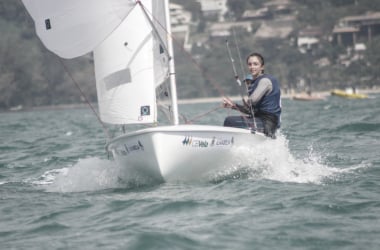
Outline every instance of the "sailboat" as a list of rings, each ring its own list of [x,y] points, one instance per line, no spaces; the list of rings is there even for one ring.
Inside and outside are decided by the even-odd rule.
[[[122,0],[21,0],[35,22],[36,32],[46,48],[62,58],[70,59],[93,52],[99,113],[101,121],[106,124],[122,126],[134,125],[144,125],[149,126],[138,130],[124,133],[108,140],[105,149],[110,153],[126,175],[140,175],[160,181],[196,180],[207,177],[225,168],[234,157],[234,148],[242,146],[257,146],[268,138],[262,133],[249,129],[209,125],[180,124],[178,108],[174,59],[170,25],[169,0],[144,0],[138,1]],[[171,116],[171,124],[161,126],[158,120],[156,89],[168,79],[170,83],[171,102],[170,106]]]

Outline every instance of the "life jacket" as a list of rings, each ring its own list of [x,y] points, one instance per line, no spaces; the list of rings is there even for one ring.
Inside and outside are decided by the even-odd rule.
[[[281,102],[280,97],[281,93],[279,85],[277,79],[270,75],[264,74],[260,76],[253,80],[253,83],[249,86],[248,91],[249,96],[254,92],[257,87],[260,80],[264,78],[268,78],[272,83],[272,90],[269,94],[264,95],[260,101],[254,105],[255,114],[258,113],[266,113],[273,114],[277,117],[278,121],[279,122],[280,122],[281,110]]]

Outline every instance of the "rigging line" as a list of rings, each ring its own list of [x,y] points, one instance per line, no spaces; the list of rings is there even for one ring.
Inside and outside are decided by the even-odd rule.
[[[159,40],[160,44],[165,48],[164,50],[169,59],[169,61],[172,55],[169,54],[169,52],[168,48],[165,47],[165,44],[156,27],[152,21],[148,14],[148,12],[144,5],[140,2],[142,1],[137,1],[137,3],[141,8],[142,11],[150,25],[151,25],[152,29],[156,35]],[[150,12],[149,14],[153,17],[153,16]]]
[[[206,74],[200,64],[196,62],[196,60],[192,57],[190,53],[186,51],[180,43],[180,42],[175,39],[172,34],[169,33],[165,27],[152,13],[147,10],[143,4],[139,1],[136,2],[143,8],[146,15],[149,14],[152,18],[161,28],[167,34],[172,38],[172,40],[183,53],[188,56],[188,57],[193,63],[200,71],[207,81],[218,91],[221,96],[226,96],[221,88],[217,83],[210,75]],[[237,74],[237,71],[235,66],[233,62],[232,63],[235,75],[235,79],[237,79],[237,83],[241,86],[241,82]],[[210,110],[202,115],[198,116],[198,118],[215,111],[216,110],[215,108]],[[160,43],[162,40],[157,31],[156,29],[155,31],[160,39]],[[153,23],[150,19],[151,18],[146,18],[150,20],[152,27],[155,27]],[[233,60],[230,50],[228,46],[230,57]],[[243,99],[244,97],[244,93],[243,95],[240,90],[240,94]],[[195,118],[187,121],[186,123],[188,123],[194,120]],[[254,126],[256,127],[256,123],[254,118],[253,117],[254,122]],[[247,92],[248,94],[248,90],[246,85]],[[239,56],[239,57],[241,61],[241,57]],[[242,112],[239,113],[243,114]]]
[[[74,84],[78,89],[81,95],[85,100],[87,104],[91,109],[96,117],[98,121],[102,126],[103,131],[108,139],[111,139],[109,131],[105,125],[101,120],[98,114],[95,110],[95,108],[91,104],[87,97],[82,90],[79,85],[75,80],[65,64],[62,59],[63,58],[58,57],[59,60],[63,67],[65,71],[68,75]]]
[[[240,51],[236,37],[236,33],[234,27],[232,27],[232,32],[234,40],[238,55],[240,63],[240,65],[244,78],[246,74],[244,71],[243,62],[241,56]],[[252,116],[254,128],[258,128],[256,126],[256,120],[254,116],[254,110],[249,99],[248,99],[247,103],[248,105]],[[246,92],[247,97],[249,98],[249,90],[248,85],[246,81],[247,80],[244,80]],[[244,99],[243,100],[244,102]]]
[[[242,111],[238,108],[237,107],[236,103],[232,103],[234,102],[228,97],[226,97],[233,105],[234,106],[230,108],[233,109],[237,111],[241,114],[241,116],[244,120],[248,128],[249,126],[249,120],[246,113]],[[253,125],[253,129],[257,129],[256,122],[256,120],[254,116],[254,112],[252,106],[251,104],[250,106],[250,101],[245,101],[243,98],[243,105],[246,105],[246,102],[249,106],[250,112],[252,117]]]
[[[232,54],[230,49],[228,40],[226,40],[226,45],[229,56],[233,69],[235,76],[236,81],[239,86],[238,89],[239,87],[239,93],[242,99],[243,101],[244,99],[244,95],[245,97],[246,93],[243,93],[241,89],[241,85],[242,85],[238,75],[237,72]]]
[[[190,53],[186,51],[179,41],[176,40],[171,33],[169,33],[165,26],[148,10],[145,7],[141,2],[142,1],[136,1],[144,10],[145,13],[152,17],[152,18],[161,28],[166,34],[170,36],[172,40],[176,45],[177,47],[181,49],[182,53],[184,53],[192,62],[198,69],[202,74],[207,81],[216,89],[221,96],[225,96],[224,92],[217,82],[209,75],[205,73],[205,72],[202,68],[191,55]],[[209,111],[212,112],[213,110]],[[158,37],[160,37],[159,34]],[[162,37],[160,40],[161,41]]]
[[[205,74],[205,72],[202,68],[202,66],[198,63],[196,61],[191,55],[189,52],[187,52],[178,40],[174,38],[172,34],[168,32],[168,31],[162,23],[151,13],[147,10],[145,9],[144,5],[142,5],[145,10],[152,18],[161,28],[166,34],[170,36],[172,40],[176,45],[177,47],[181,49],[181,50],[192,62],[200,71],[207,81],[217,90],[221,97],[225,95],[224,92],[220,86],[218,85],[216,80],[215,80],[207,74]]]
[[[226,44],[229,56],[229,58],[231,62],[234,74],[234,76],[239,86],[241,86],[241,82],[237,73],[237,72],[232,54],[230,49],[228,40],[226,40]]]
[[[236,34],[234,27],[232,27],[232,32],[234,40],[234,41],[236,48],[240,64],[241,71],[243,75],[244,78],[246,74],[244,70],[243,61],[241,55],[239,46],[237,41]],[[246,86],[247,90],[247,94],[248,93],[248,89]]]
[[[160,41],[160,42],[164,44],[157,30],[149,16],[150,15],[155,22],[160,26],[162,30],[164,30],[166,34],[170,36],[173,42],[180,48],[182,52],[188,56],[188,57],[193,63],[202,73],[202,74],[211,85],[218,91],[221,96],[226,96],[221,88],[213,78],[209,75],[205,73],[200,64],[196,62],[189,52],[187,52],[179,42],[175,39],[171,33],[169,33],[165,26],[150,12],[149,12],[141,2],[141,1],[137,0],[136,3],[142,7],[144,13],[147,17]],[[229,54],[232,61],[233,69],[235,74],[235,78],[240,87],[241,86],[241,82],[237,74],[236,67],[235,67],[229,46],[227,45]],[[207,112],[187,121],[186,123],[189,123],[197,118],[202,117],[220,108],[213,109]],[[256,129],[256,123],[252,107],[250,107],[253,119],[254,127]],[[243,68],[240,54],[238,51],[241,67]],[[244,95],[240,90],[240,94],[244,101]],[[248,123],[248,119],[243,115],[243,119]],[[248,95],[248,87],[246,84],[246,95]],[[235,44],[237,44],[236,39],[235,35]],[[244,113],[239,111],[242,115]],[[170,59],[170,54],[169,57]],[[227,43],[228,44],[228,40]]]
[[[196,116],[186,121],[186,124],[190,124],[195,121],[198,120],[203,117],[213,112],[218,111],[216,110],[223,108],[219,106],[217,107],[216,107],[202,114]]]
[[[66,73],[68,74],[72,81],[80,91],[81,95],[86,101],[89,106],[92,110],[96,117],[98,121],[102,126],[103,131],[109,141],[110,138],[110,134],[109,131],[105,125],[101,120],[99,116],[91,104],[88,99],[84,94],[82,90],[78,84],[74,79],[69,70],[68,70],[61,57],[57,56]],[[31,22],[32,19],[28,17],[27,21],[29,25],[33,25]],[[26,10],[26,8],[22,8],[26,14],[26,15],[30,17],[30,15]]]

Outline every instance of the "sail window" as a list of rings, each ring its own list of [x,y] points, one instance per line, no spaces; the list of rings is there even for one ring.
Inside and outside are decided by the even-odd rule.
[[[130,83],[131,81],[131,76],[130,69],[128,68],[113,73],[104,78],[105,85],[107,90],[114,88],[123,84]]]
[[[140,111],[141,116],[149,116],[150,114],[150,106],[141,106]]]
[[[50,19],[45,19],[45,24],[46,30],[47,30],[51,29],[51,24]]]

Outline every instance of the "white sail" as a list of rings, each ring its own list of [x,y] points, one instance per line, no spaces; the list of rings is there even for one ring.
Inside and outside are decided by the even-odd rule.
[[[163,11],[163,6],[164,1],[150,1],[142,1],[143,7],[137,5],[128,16],[112,34],[103,41],[94,51],[95,73],[97,84],[98,103],[101,120],[107,123],[114,124],[128,124],[153,123],[157,121],[157,112],[155,90],[156,86],[162,83],[168,74],[168,59],[165,47],[166,36],[159,38],[156,31],[152,27],[152,23],[157,24],[157,29],[161,30],[160,32],[165,29],[165,23],[151,17],[151,14],[159,10]]]
[[[78,57],[92,51],[94,52],[95,70],[96,75],[99,110],[102,121],[112,124],[124,124],[153,123],[157,121],[157,114],[155,88],[163,82],[168,75],[168,65],[167,42],[165,18],[166,9],[164,5],[164,1],[148,0],[137,1],[133,0],[21,0],[34,20],[38,36],[47,48],[61,57],[66,58]]]
[[[135,5],[135,0],[22,0],[23,3],[35,22],[36,30],[37,34],[46,47],[51,51],[64,58],[72,58],[80,56],[90,52],[108,36],[125,18]]]

